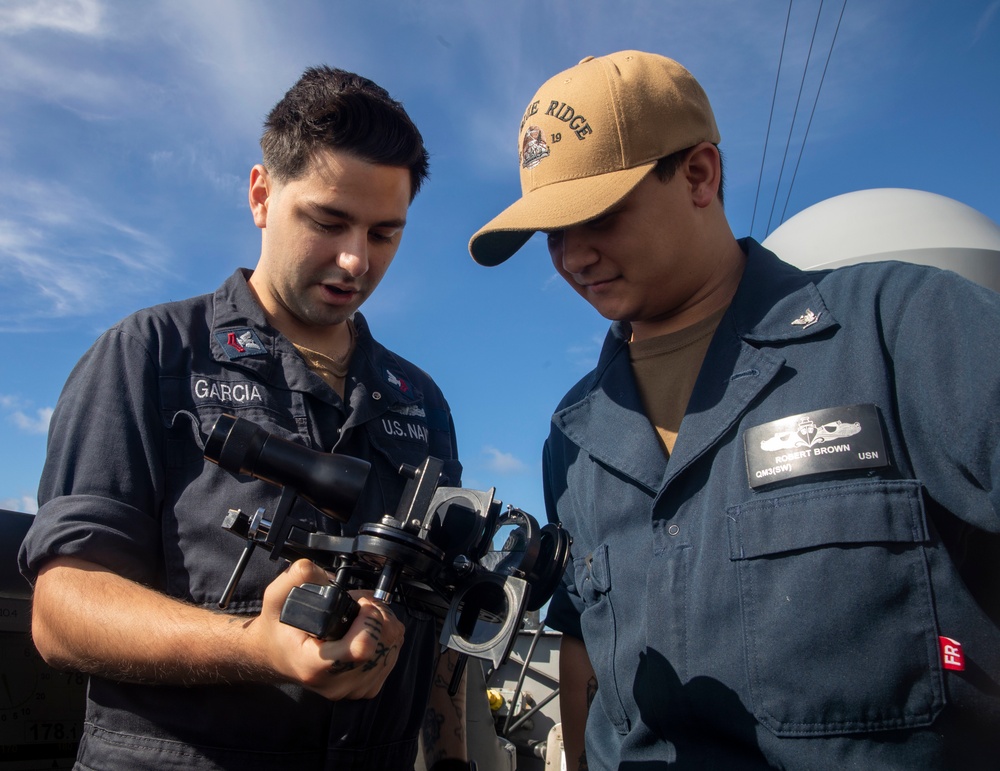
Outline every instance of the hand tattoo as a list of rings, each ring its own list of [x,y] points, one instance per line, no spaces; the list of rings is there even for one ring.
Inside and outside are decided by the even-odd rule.
[[[389,654],[394,650],[396,646],[389,647],[378,641],[374,658],[363,665],[362,670],[366,672],[376,668],[382,661],[387,667]]]
[[[329,668],[329,673],[336,674],[352,670],[356,666],[354,662],[343,662],[335,660]]]
[[[379,642],[383,624],[381,619],[369,617],[364,620],[364,627],[367,634],[377,641]]]

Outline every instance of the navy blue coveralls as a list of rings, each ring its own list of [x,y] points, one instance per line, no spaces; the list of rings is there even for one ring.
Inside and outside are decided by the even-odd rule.
[[[585,641],[599,684],[587,727],[587,758],[592,769],[1000,769],[1000,362],[996,343],[1000,320],[1000,296],[947,271],[884,262],[826,272],[801,272],[747,239],[748,262],[739,289],[712,340],[669,461],[643,411],[627,355],[628,325],[613,324],[595,370],[572,389],[556,410],[543,456],[547,510],[573,537],[573,566],[551,604],[548,623]]]
[[[273,514],[281,491],[277,486],[230,473],[203,459],[204,443],[220,414],[229,413],[255,422],[273,434],[315,449],[348,454],[373,464],[354,517],[343,527],[299,499],[293,513],[311,523],[320,518],[326,531],[353,535],[361,523],[394,513],[405,482],[396,471],[402,463],[419,465],[429,454],[444,460],[449,485],[462,484],[454,429],[445,397],[427,374],[374,341],[360,312],[354,316],[358,339],[345,385],[347,405],[304,361],[288,340],[269,326],[245,282],[250,271],[236,271],[216,293],[140,311],[106,332],[81,360],[69,378],[52,418],[47,459],[40,486],[40,508],[19,555],[23,573],[32,580],[46,559],[63,554],[86,559],[187,602],[215,609],[244,544],[220,526],[230,507],[253,513],[261,505]],[[89,769],[412,769],[437,649],[433,620],[396,609],[407,629],[399,660],[379,696],[371,700],[333,702],[293,685],[245,684],[189,687],[134,685],[92,676],[77,767]],[[260,550],[253,556],[228,611],[257,615],[264,589],[283,566]]]

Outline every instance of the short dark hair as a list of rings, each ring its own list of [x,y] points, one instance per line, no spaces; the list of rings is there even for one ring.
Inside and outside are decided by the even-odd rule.
[[[315,152],[324,148],[347,152],[366,162],[409,169],[411,177],[411,201],[428,175],[428,156],[420,133],[400,103],[393,99],[387,91],[372,81],[354,73],[325,66],[309,67],[268,114],[260,141],[265,169],[281,182],[294,179],[303,173]]]
[[[659,178],[661,182],[669,182],[673,177],[682,163],[693,148],[689,147],[660,158],[657,162],[653,169],[653,173]],[[719,150],[720,160],[720,182],[718,192],[719,201],[724,204],[724,186],[725,182],[724,171],[724,166],[721,149]]]

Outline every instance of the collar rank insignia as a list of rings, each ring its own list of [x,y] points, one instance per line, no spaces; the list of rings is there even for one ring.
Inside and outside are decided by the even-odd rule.
[[[249,356],[265,355],[267,351],[257,334],[251,328],[240,328],[232,330],[220,331],[215,333],[216,339],[229,360],[233,360]]]
[[[803,315],[793,320],[791,324],[795,326],[801,326],[804,330],[818,322],[820,317],[823,314],[816,314],[811,309],[807,309]]]
[[[388,383],[396,388],[401,393],[408,396],[411,394],[411,387],[407,380],[400,376],[396,375],[390,371],[386,369],[386,378]]]

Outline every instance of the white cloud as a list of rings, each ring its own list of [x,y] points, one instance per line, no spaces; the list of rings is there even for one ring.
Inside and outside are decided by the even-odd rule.
[[[58,55],[38,56],[33,52],[6,45],[0,47],[0,88],[58,105],[84,117],[103,118],[109,113],[121,113],[132,100],[120,75],[102,72],[76,62],[63,60]]]
[[[187,60],[173,53],[183,32],[172,29],[170,8],[161,3],[84,0],[0,0],[0,77],[0,91],[10,91],[25,102],[50,104],[90,121],[125,115],[141,115],[165,104],[176,113],[178,103],[189,103],[193,79],[182,69]],[[170,72],[176,74],[166,81],[151,73],[147,60],[167,61]]]
[[[230,170],[220,170],[219,159],[206,150],[187,146],[183,148],[168,150],[158,149],[151,152],[148,157],[151,166],[157,174],[172,175],[181,169],[194,178],[205,181],[214,189],[224,194],[226,198],[242,208],[247,205],[246,198],[249,173],[249,167],[244,174],[237,174]]]
[[[29,495],[22,495],[17,497],[0,498],[0,508],[13,511],[17,511],[30,514],[36,514],[38,507],[36,497]]]
[[[562,277],[558,273],[554,272],[543,282],[543,291],[547,291],[555,287],[561,287],[563,283]]]
[[[13,34],[24,33],[40,29],[58,31],[87,36],[98,35],[101,31],[101,23],[103,16],[103,9],[99,0],[6,0],[0,7],[0,33]]]
[[[47,434],[50,420],[53,413],[53,408],[49,407],[36,409],[34,416],[29,415],[22,411],[15,411],[11,416],[12,421],[23,431],[33,434]]]
[[[978,43],[990,26],[1000,10],[1000,0],[994,0],[981,15],[976,26],[973,39],[974,43]]]
[[[501,474],[517,474],[526,471],[528,467],[525,463],[512,454],[503,452],[496,448],[486,445],[483,449],[483,453],[489,457],[486,464],[490,471]]]
[[[8,413],[10,421],[24,432],[34,434],[46,434],[53,411],[51,407],[36,408],[32,415],[32,408],[28,401],[20,397],[7,394],[0,394],[0,409]]]
[[[594,368],[597,364],[602,347],[606,336],[603,333],[592,337],[589,344],[579,344],[568,347],[566,353],[566,357],[574,371],[587,372]]]
[[[153,238],[109,214],[87,198],[75,194],[64,185],[35,180],[13,179],[12,184],[19,191],[5,212],[10,217],[0,222],[0,259],[6,267],[0,283],[5,298],[5,308],[0,313],[0,330],[29,328],[41,320],[87,315],[120,301],[123,295],[146,289],[153,278],[164,275],[169,251]]]

